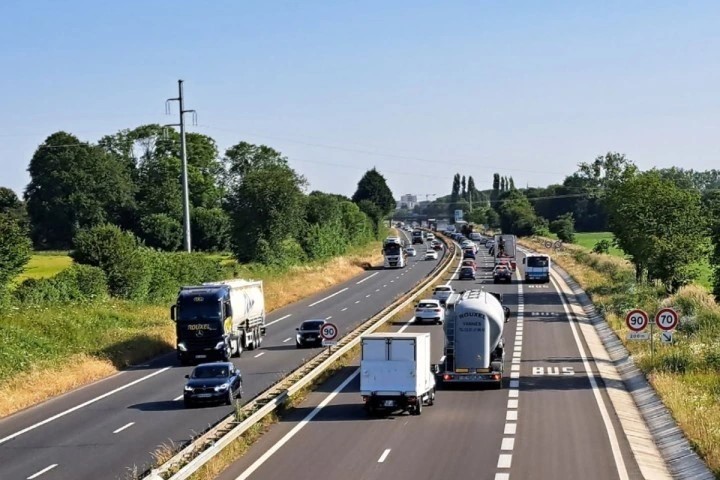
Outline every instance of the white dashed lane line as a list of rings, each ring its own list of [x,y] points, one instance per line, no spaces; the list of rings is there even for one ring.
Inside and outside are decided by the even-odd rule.
[[[288,318],[293,315],[291,313],[280,318],[268,323],[265,325],[266,327],[272,325]]]
[[[360,300],[358,300],[354,302],[357,304],[360,303]]]
[[[308,307],[312,307],[333,297],[348,290],[349,288],[350,287],[346,287],[317,301],[309,305],[308,306]]]
[[[376,272],[372,274],[357,282],[356,283],[356,284],[360,284],[373,277],[377,275],[378,275],[379,272]]]
[[[32,475],[27,477],[27,480],[32,480],[57,467],[59,465],[57,464],[53,464],[40,471]]]
[[[136,422],[131,422],[113,431],[113,434],[116,434],[132,426]]]
[[[292,339],[292,337],[288,337],[287,339],[283,340],[283,343],[286,343]]]
[[[261,352],[254,356],[254,358],[257,358],[265,354],[267,352]]]
[[[382,454],[378,460],[378,463],[383,463],[389,454],[391,450],[392,449],[386,449]]]
[[[345,308],[341,309],[341,311],[345,311],[349,308],[347,307],[343,307]]]
[[[332,319],[332,316],[328,316],[327,318],[326,316],[326,320],[328,320]]]

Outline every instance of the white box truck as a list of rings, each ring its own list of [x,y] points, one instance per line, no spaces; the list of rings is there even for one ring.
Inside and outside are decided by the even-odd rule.
[[[435,377],[431,362],[430,333],[374,333],[361,336],[360,389],[366,411],[372,413],[383,411],[407,411],[414,415],[420,415],[424,404],[433,405],[435,398]]]

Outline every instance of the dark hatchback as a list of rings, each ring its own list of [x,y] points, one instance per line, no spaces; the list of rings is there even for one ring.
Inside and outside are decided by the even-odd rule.
[[[322,346],[322,338],[320,334],[321,327],[326,323],[325,320],[319,319],[313,320],[306,320],[295,330],[297,331],[296,338],[296,348],[302,348],[308,346]]]
[[[476,279],[476,275],[475,268],[471,266],[463,266],[460,271],[459,278],[460,280],[469,279],[474,280]]]
[[[242,398],[242,376],[240,371],[230,362],[203,363],[195,367],[190,375],[185,375],[188,380],[185,386],[183,396],[185,407],[190,407],[202,403],[218,403],[222,402],[228,405],[233,404],[236,398]]]

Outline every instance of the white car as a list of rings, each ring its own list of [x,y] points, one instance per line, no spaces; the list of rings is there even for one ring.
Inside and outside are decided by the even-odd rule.
[[[436,260],[438,259],[438,255],[437,251],[433,250],[428,250],[425,255],[425,260]]]
[[[406,251],[407,255],[413,257],[417,255],[417,252],[415,248],[410,246],[408,247],[407,247],[405,251]]]
[[[415,314],[415,322],[419,323],[427,321],[432,321],[439,325],[443,323],[445,316],[445,308],[441,305],[439,300],[433,299],[423,299],[416,305]]]
[[[441,305],[445,304],[450,295],[454,293],[454,287],[447,285],[436,286],[432,294],[432,298],[440,301]]]
[[[427,233],[426,238],[426,240],[434,240],[435,238],[434,234],[430,233]]]

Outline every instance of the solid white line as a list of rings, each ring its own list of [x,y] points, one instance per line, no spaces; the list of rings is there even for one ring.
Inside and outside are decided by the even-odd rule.
[[[568,305],[563,295],[560,287],[553,277],[551,278],[562,304],[575,340],[581,358],[597,404],[606,430],[612,451],[618,474],[621,480],[626,480],[629,478],[619,445],[618,439],[613,425],[606,407],[600,393],[584,348],[580,339]]]
[[[49,471],[58,466],[58,464],[52,464],[44,469],[28,477],[27,476],[27,480],[32,480]]]
[[[501,446],[501,450],[513,450],[514,448],[514,443],[515,439],[513,438],[503,438]]]
[[[517,423],[507,423],[505,424],[504,433],[506,435],[515,435],[516,433],[517,427]]]
[[[118,433],[132,426],[136,422],[131,422],[113,431],[114,434]]]
[[[291,313],[280,318],[268,323],[265,325],[266,327],[272,325],[281,321],[288,318],[289,317],[293,315]]]
[[[178,401],[182,399],[183,399],[184,395],[181,395],[173,399],[173,401]]]
[[[341,311],[345,311],[349,308],[347,307],[343,307],[345,308],[341,309]]]
[[[326,406],[352,381],[359,375],[360,371],[358,368],[316,407],[300,422],[289,432],[269,449],[245,471],[239,476],[235,480],[245,480],[251,475],[271,457],[275,453],[304,427]]]
[[[323,298],[309,305],[308,306],[308,307],[312,307],[333,297],[348,290],[349,288],[347,287]]]
[[[383,463],[389,454],[391,450],[392,449],[386,449],[382,454],[378,460],[378,463]]]
[[[8,441],[18,437],[41,426],[53,421],[110,396],[166,371],[173,367],[166,367],[108,392],[57,414],[42,421],[36,423],[19,431],[0,439],[0,444],[6,443]]]
[[[285,343],[291,340],[293,338],[291,337],[286,338],[288,339],[283,340],[283,343]]]
[[[512,454],[500,454],[499,457],[498,461],[497,468],[506,468],[506,469],[511,467],[512,458]]]
[[[267,352],[261,352],[254,356],[254,358],[257,358],[265,354]]]
[[[379,274],[379,272],[376,272],[372,274],[357,282],[356,283],[356,284],[360,284],[373,277]]]

